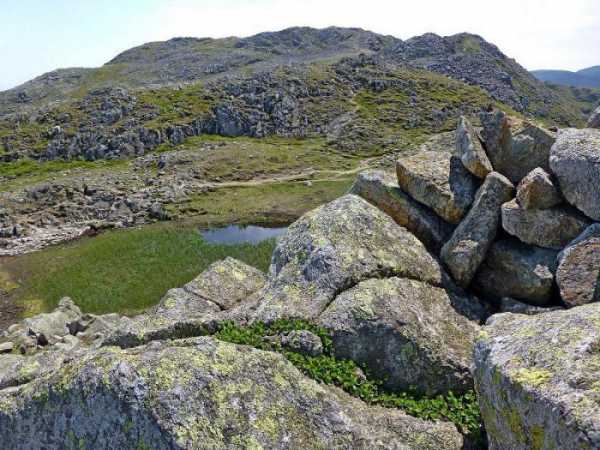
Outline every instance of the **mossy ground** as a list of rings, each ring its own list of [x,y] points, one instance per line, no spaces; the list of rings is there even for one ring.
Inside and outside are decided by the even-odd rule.
[[[274,241],[265,241],[256,245],[247,244],[235,245],[216,245],[204,243],[197,229],[168,224],[152,226],[132,230],[110,231],[94,238],[84,238],[74,242],[18,257],[0,259],[0,271],[11,285],[17,284],[22,287],[12,290],[11,299],[22,306],[26,315],[52,310],[62,296],[70,296],[86,313],[106,313],[115,312],[129,314],[137,313],[155,304],[168,289],[185,284],[215,261],[231,256],[263,270],[267,269],[274,246]]]

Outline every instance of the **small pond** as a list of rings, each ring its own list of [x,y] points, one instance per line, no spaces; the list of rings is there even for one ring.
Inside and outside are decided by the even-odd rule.
[[[275,238],[284,233],[288,227],[266,227],[250,225],[246,226],[232,225],[226,226],[228,227],[206,230],[199,230],[206,243],[227,244],[250,243],[255,244],[268,239]]]

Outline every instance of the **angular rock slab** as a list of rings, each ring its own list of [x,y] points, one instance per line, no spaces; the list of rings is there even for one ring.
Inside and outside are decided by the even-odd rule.
[[[473,287],[483,295],[493,298],[512,297],[533,305],[542,306],[550,302],[554,292],[554,274],[556,270],[556,261],[557,251],[543,248],[524,245],[515,239],[503,239],[495,242],[491,247],[473,282]]]
[[[473,201],[477,186],[474,178],[465,168],[460,159],[454,157],[448,152],[423,151],[415,155],[398,159],[396,167],[398,182],[402,190],[419,202],[429,207],[447,222],[455,224],[459,222],[466,213]]]
[[[442,271],[439,265],[417,238],[404,228],[395,223],[392,218],[360,197],[353,195],[345,195],[306,214],[288,228],[287,232],[279,238],[277,246],[273,254],[270,269],[271,280],[256,296],[262,299],[252,320],[267,322],[283,317],[316,318],[339,293],[366,279],[388,276],[398,276],[421,280],[434,285],[440,285],[442,281]]]
[[[472,125],[466,117],[461,116],[458,125],[456,133],[456,143],[453,154],[460,159],[467,170],[478,178],[483,179],[494,169],[485,151],[477,133],[474,129]]]
[[[574,129],[561,130],[555,145],[552,148],[550,156],[550,167],[557,178],[562,192],[567,201],[593,220],[600,221],[600,130],[584,129],[580,130]]]
[[[431,395],[449,392],[463,392],[473,387],[470,371],[472,345],[479,326],[456,312],[452,306],[451,293],[418,281],[400,278],[366,280],[338,296],[320,316],[319,323],[332,332],[334,354],[339,358],[350,359],[367,368],[376,378],[385,380],[384,387],[394,390],[407,390],[413,387],[421,393]]]
[[[483,127],[482,136],[485,143],[487,154],[495,171],[500,172],[516,184],[532,170],[538,166],[549,172],[548,161],[550,150],[556,139],[555,133],[544,129],[530,122],[507,116],[502,111],[494,110],[493,111],[480,113],[480,119]]]
[[[500,206],[511,197],[514,187],[504,176],[496,172],[492,172],[486,178],[483,184],[478,191],[471,210],[456,229],[450,239],[443,247],[441,253],[441,258],[458,284],[464,287],[468,286],[484,258],[496,235],[500,220]]]
[[[492,317],[478,338],[474,352],[474,377],[481,410],[491,449],[505,450],[548,449],[600,449],[600,304],[592,304],[567,310],[549,312],[532,316],[512,314],[499,314]]]
[[[540,168],[536,168],[529,173],[525,178],[523,178],[517,187],[517,194],[516,196],[518,204],[525,209],[547,209],[559,205],[562,201],[562,197],[557,186],[554,183],[549,174]]]
[[[600,128],[600,107],[598,107],[590,116],[587,123],[587,127],[590,128]]]
[[[412,199],[397,186],[397,180],[392,175],[380,170],[369,170],[360,173],[354,183],[349,192],[363,198],[389,215],[399,224],[414,234],[428,248],[437,253],[454,229],[454,228],[426,207]]]
[[[523,209],[515,199],[502,205],[502,225],[505,231],[514,236],[524,243],[547,248],[560,250],[583,231],[591,223],[586,217],[573,208],[565,206],[559,206],[548,209]]]
[[[107,348],[93,352],[53,373],[22,387],[0,391],[0,440],[5,448],[60,450],[78,446],[89,448],[131,450],[145,448],[160,450],[214,448],[257,448],[280,449],[300,448],[381,449],[460,449],[464,441],[453,425],[441,422],[428,422],[408,416],[397,410],[372,407],[336,389],[324,386],[306,378],[281,355],[226,343],[206,337],[158,343],[127,350]]]
[[[589,227],[563,250],[558,256],[558,268],[556,276],[562,300],[569,306],[576,306],[588,303],[600,301],[600,224],[594,224]]]

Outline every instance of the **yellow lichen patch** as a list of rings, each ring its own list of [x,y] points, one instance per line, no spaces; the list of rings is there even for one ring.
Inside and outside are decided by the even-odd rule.
[[[163,307],[167,309],[171,309],[176,307],[177,303],[177,301],[173,298],[172,297],[168,297],[163,303]]]
[[[553,374],[549,371],[545,369],[531,368],[521,368],[515,370],[511,372],[511,377],[518,383],[522,385],[533,387],[538,387],[543,385],[549,381]]]
[[[20,286],[15,282],[14,282],[6,272],[0,271],[0,292],[10,293],[12,291],[18,288]]]
[[[532,450],[543,450],[544,446],[545,437],[544,428],[540,426],[533,426],[530,433],[531,439],[531,446]]]
[[[481,330],[476,337],[475,340],[477,342],[483,341],[489,339],[489,337],[490,337],[488,332],[484,330]]]

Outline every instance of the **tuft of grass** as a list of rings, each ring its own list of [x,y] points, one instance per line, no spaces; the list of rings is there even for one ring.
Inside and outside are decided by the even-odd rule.
[[[215,335],[216,339],[241,345],[247,345],[263,350],[280,352],[293,364],[309,377],[321,382],[338,386],[350,394],[369,403],[391,408],[398,408],[410,415],[426,420],[447,420],[452,422],[474,443],[479,446],[483,446],[483,437],[482,422],[475,392],[470,391],[462,395],[456,395],[451,392],[433,397],[420,396],[412,392],[392,392],[384,390],[382,381],[373,379],[364,368],[360,369],[354,361],[336,358],[332,352],[332,340],[328,331],[324,328],[303,320],[295,319],[280,319],[270,324],[256,323],[242,327],[230,322],[223,323]],[[292,330],[308,330],[319,336],[323,343],[324,353],[319,356],[307,356],[282,347],[266,337]],[[360,376],[361,369],[366,377]]]
[[[157,303],[168,289],[187,283],[214,262],[230,255],[262,270],[267,270],[275,243],[272,239],[258,244],[220,245],[205,243],[196,229],[171,225],[160,225],[128,230],[112,230],[93,238],[85,238],[63,245],[9,259],[2,269],[22,287],[13,291],[12,299],[23,307],[26,315],[53,310],[62,296],[70,296],[83,311],[98,314],[114,312],[126,314],[135,314]]]

